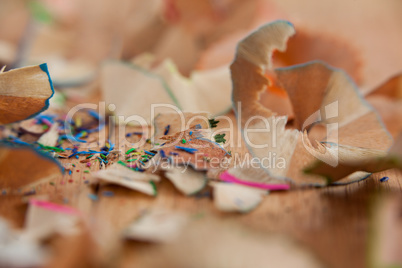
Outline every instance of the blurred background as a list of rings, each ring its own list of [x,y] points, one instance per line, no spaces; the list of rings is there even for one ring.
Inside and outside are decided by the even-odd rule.
[[[51,66],[50,71],[55,80],[62,83],[73,82],[78,83],[95,78],[96,71],[100,64],[107,59],[116,59],[129,61],[145,53],[151,53],[154,58],[153,64],[170,57],[183,75],[188,76],[194,70],[210,69],[229,64],[232,60],[237,41],[261,24],[279,19],[290,20],[295,26],[298,34],[289,45],[288,56],[279,57],[278,65],[289,65],[315,59],[322,59],[337,67],[344,68],[363,88],[368,89],[377,85],[402,69],[402,53],[400,53],[402,19],[400,15],[402,4],[400,0],[354,0],[328,1],[310,0],[306,1],[278,0],[192,0],[151,0],[147,1],[123,0],[114,1],[76,0],[2,0],[0,4],[0,63],[8,68],[46,62]]]

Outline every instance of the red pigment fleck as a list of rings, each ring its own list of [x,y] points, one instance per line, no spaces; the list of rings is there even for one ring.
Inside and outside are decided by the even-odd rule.
[[[73,183],[73,180],[71,179],[67,181],[70,183]]]
[[[180,14],[178,9],[177,8],[174,0],[165,0],[164,17],[166,20],[172,23],[175,23],[179,21],[180,19]]]
[[[78,172],[79,172],[79,170],[75,170]]]

